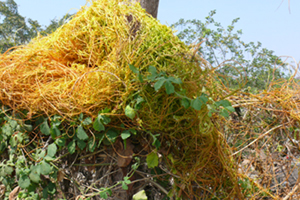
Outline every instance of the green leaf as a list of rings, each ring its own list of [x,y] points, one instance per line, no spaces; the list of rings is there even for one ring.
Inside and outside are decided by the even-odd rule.
[[[125,109],[125,115],[131,119],[133,120],[135,116],[136,113],[134,109],[129,105],[127,105]]]
[[[131,136],[131,134],[129,130],[125,130],[121,133],[121,137],[124,141],[125,140]]]
[[[140,82],[143,83],[144,82],[143,77],[140,73],[137,75]]]
[[[67,147],[70,154],[73,154],[75,152],[76,148],[76,142],[74,138],[68,145],[68,147]]]
[[[28,176],[27,175],[23,175],[19,178],[18,185],[23,189],[27,189],[30,185],[30,180]]]
[[[118,137],[118,133],[112,129],[111,129],[107,131],[106,136],[109,140],[109,141],[114,143],[117,137]]]
[[[229,117],[229,114],[227,110],[223,109],[222,109],[220,113],[220,115],[222,115],[224,117]]]
[[[156,92],[157,91],[162,87],[166,80],[164,77],[159,78],[158,81],[154,84],[154,88]]]
[[[101,191],[99,194],[101,198],[107,199],[108,197],[107,193],[105,192],[107,191]]]
[[[51,135],[54,140],[56,137],[56,136],[60,136],[61,134],[61,133],[57,126],[52,126],[50,132],[51,130]]]
[[[95,148],[96,148],[96,141],[94,141],[94,138],[90,138],[88,141],[88,148],[90,152],[94,152]]]
[[[101,132],[99,131],[104,131],[105,129],[105,128],[102,122],[101,123],[101,118],[99,116],[98,114],[98,116],[95,120],[93,124],[93,127],[95,130]]]
[[[83,113],[80,113],[79,118],[78,117],[79,121],[81,121],[83,120]]]
[[[50,135],[50,129],[48,124],[47,119],[44,119],[44,121],[40,126],[40,130],[42,133],[46,135]]]
[[[13,171],[14,171],[12,167],[5,165],[3,166],[2,167],[4,174],[3,176],[10,175],[11,175]]]
[[[82,140],[78,140],[77,142],[77,146],[82,150],[86,147],[86,143]]]
[[[173,84],[169,81],[166,81],[164,85],[165,85],[166,91],[168,95],[174,93],[175,91]]]
[[[180,78],[169,77],[168,80],[174,83],[178,84],[182,84],[182,82]]]
[[[181,105],[185,107],[183,108],[187,108],[186,109],[190,107],[190,100],[186,98],[183,98],[181,101]]]
[[[135,67],[133,65],[129,64],[129,67],[131,70],[132,71],[136,74],[139,74],[139,70]]]
[[[82,121],[83,126],[84,125],[88,125],[92,124],[92,119],[90,117],[88,117],[86,118]]]
[[[232,106],[228,106],[223,108],[225,108],[225,109],[231,112],[235,112],[235,110]]]
[[[101,119],[99,120],[102,120],[103,124],[107,125],[108,124],[112,121],[111,120],[108,116],[103,115],[99,115],[97,116]]]
[[[83,140],[83,141],[88,139],[89,137],[88,136],[81,125],[77,128],[76,132],[77,134],[76,135],[79,140]]]
[[[157,153],[153,152],[149,154],[148,153],[146,160],[148,167],[149,168],[153,168],[158,166],[158,158]]]
[[[18,124],[17,121],[13,120],[9,120],[9,124],[11,128],[12,126],[12,129],[15,129],[16,128]]]
[[[13,134],[13,130],[12,129],[9,125],[10,124],[5,124],[2,128],[2,133],[3,133],[8,136],[11,136]]]
[[[47,155],[51,157],[54,157],[57,151],[57,147],[55,143],[53,143],[49,145],[47,151]]]
[[[203,104],[199,98],[198,96],[196,99],[192,100],[191,106],[196,110],[199,110],[197,111],[201,110],[201,108]]]
[[[122,183],[122,187],[124,190],[128,190],[128,188],[127,183],[126,185],[123,181]]]
[[[54,183],[50,182],[47,187],[48,187],[48,193],[52,195],[54,195],[56,192],[56,187]]]
[[[124,181],[126,184],[130,184],[132,182],[128,179],[130,178],[126,176],[124,177]]]
[[[66,140],[62,138],[57,138],[55,141],[56,144],[60,147],[61,147],[65,146]]]
[[[103,133],[101,134],[99,134],[99,139],[98,146],[99,148],[102,142],[105,137],[105,134]],[[97,136],[96,135],[96,137],[97,137]]]
[[[204,95],[202,95],[201,94],[200,99],[203,104],[206,104],[208,102],[208,98]]]
[[[41,174],[46,175],[47,175],[51,172],[51,168],[50,164],[43,160],[43,161],[40,162],[40,170]]]
[[[31,168],[31,171],[29,175],[30,180],[36,183],[39,183],[41,179],[40,178],[40,166],[35,166]]]
[[[157,78],[157,74],[158,76],[156,68],[153,66],[149,66],[149,67],[148,71],[152,74],[147,77],[147,78],[152,81],[155,80],[156,76]]]
[[[216,103],[217,106],[221,106],[226,107],[231,106],[231,103],[227,100],[221,100],[217,102]]]

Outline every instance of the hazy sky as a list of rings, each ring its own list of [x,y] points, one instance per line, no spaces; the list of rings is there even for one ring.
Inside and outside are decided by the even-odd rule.
[[[259,41],[262,42],[262,46],[275,51],[276,56],[284,55],[293,56],[298,63],[300,60],[300,0],[291,0],[291,13],[289,13],[288,6],[288,0],[285,0],[279,8],[282,0],[160,0],[158,15],[160,22],[164,24],[171,24],[178,21],[180,18],[189,19],[198,19],[204,22],[206,17],[210,11],[216,9],[217,13],[214,17],[215,21],[220,22],[225,27],[230,24],[233,19],[239,17],[240,19],[236,26],[236,30],[243,29],[242,40],[246,42],[255,42]],[[86,0],[15,0],[19,6],[19,11],[21,15],[38,21],[43,25],[48,25],[51,19],[57,18],[58,19],[68,12],[72,13],[77,11],[81,5],[85,5]]]

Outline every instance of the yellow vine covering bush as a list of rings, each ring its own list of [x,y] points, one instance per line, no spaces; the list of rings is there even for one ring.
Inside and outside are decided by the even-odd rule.
[[[199,111],[182,107],[178,98],[172,95],[167,95],[163,89],[157,92],[145,82],[142,86],[137,81],[133,81],[136,77],[127,64],[132,64],[146,75],[149,64],[155,66],[158,71],[162,71],[183,81],[182,87],[187,91],[186,95],[191,98],[199,97],[204,87],[207,94],[216,100],[222,98],[223,86],[217,84],[213,73],[202,59],[193,55],[193,50],[173,35],[172,30],[147,14],[138,4],[130,5],[130,3],[118,0],[100,0],[91,2],[91,6],[82,8],[70,21],[48,36],[35,38],[29,44],[18,47],[13,51],[0,55],[0,99],[2,105],[6,105],[15,110],[28,110],[28,117],[38,114],[45,114],[49,116],[58,114],[70,119],[81,113],[95,117],[100,109],[109,108],[113,111],[109,114],[118,119],[115,125],[120,125],[120,119],[124,124],[130,120],[124,115],[125,107],[130,101],[136,91],[143,89],[140,95],[147,101],[138,112],[140,120],[133,120],[125,125],[137,127],[142,122],[145,129],[160,134],[162,144],[168,147],[161,151],[165,154],[168,168],[174,175],[174,185],[180,190],[174,190],[179,196],[183,195],[193,197],[206,197],[221,196],[231,198],[235,196],[239,198],[241,194],[237,182],[237,174],[227,146],[210,117],[206,108]]]

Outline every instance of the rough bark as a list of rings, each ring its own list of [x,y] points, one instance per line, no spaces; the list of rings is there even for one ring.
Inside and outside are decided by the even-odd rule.
[[[140,2],[141,6],[151,15],[155,18],[157,18],[158,11],[159,1],[160,0],[130,0],[136,2]]]

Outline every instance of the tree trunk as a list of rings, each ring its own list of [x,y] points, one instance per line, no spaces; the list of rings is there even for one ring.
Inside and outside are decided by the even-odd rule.
[[[141,5],[146,11],[147,12],[155,18],[157,18],[158,9],[159,1],[160,0],[132,0],[130,1],[140,2]]]

